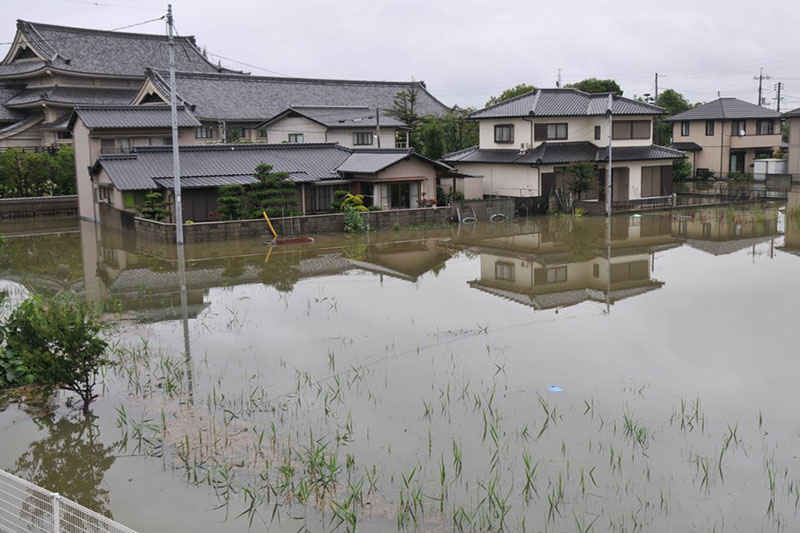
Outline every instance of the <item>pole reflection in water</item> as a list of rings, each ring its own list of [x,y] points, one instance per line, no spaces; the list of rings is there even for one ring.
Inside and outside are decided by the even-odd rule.
[[[611,268],[612,246],[612,217],[610,215],[606,217],[606,232],[607,254],[607,280],[606,303],[606,314],[610,314],[611,296]]]
[[[184,346],[184,361],[187,380],[188,400],[190,404],[193,404],[193,380],[192,365],[189,334],[188,309],[188,302],[186,284],[186,273],[184,248],[183,244],[177,244],[177,255],[179,286]]]

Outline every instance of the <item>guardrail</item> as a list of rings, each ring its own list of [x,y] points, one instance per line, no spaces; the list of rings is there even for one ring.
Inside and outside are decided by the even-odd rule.
[[[10,473],[0,470],[0,531],[13,533],[137,533],[131,529],[55,493],[48,491]]]

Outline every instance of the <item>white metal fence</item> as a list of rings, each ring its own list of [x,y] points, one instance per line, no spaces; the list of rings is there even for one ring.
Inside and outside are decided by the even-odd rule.
[[[78,504],[17,477],[0,469],[0,533],[135,533],[135,531]]]

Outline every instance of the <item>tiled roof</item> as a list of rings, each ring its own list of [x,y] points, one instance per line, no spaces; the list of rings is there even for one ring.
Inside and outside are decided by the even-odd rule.
[[[597,146],[590,142],[575,142],[549,143],[545,142],[533,149],[523,153],[518,150],[506,150],[471,148],[443,156],[442,160],[450,164],[465,163],[486,163],[535,164],[541,165],[565,163],[580,161],[602,162],[607,160],[607,148]],[[685,154],[677,150],[656,145],[642,146],[614,147],[612,154],[613,161],[630,161],[685,158]]]
[[[772,118],[780,118],[781,114],[776,111],[734,98],[729,98],[720,98],[665,119],[667,121],[714,120]]]
[[[47,65],[64,71],[142,78],[147,67],[168,68],[168,58],[167,37],[162,34],[148,34],[107,31],[51,25],[17,20],[17,30],[45,61]],[[220,72],[220,68],[207,60],[196,46],[194,37],[175,37],[176,49],[175,58],[178,69],[201,72]],[[44,62],[26,62],[0,66],[0,75],[17,74],[44,67]],[[10,62],[14,58],[7,56],[4,62]]]
[[[169,105],[113,106],[88,106],[80,105],[75,108],[69,121],[71,126],[78,117],[88,129],[115,128],[171,128],[171,110]],[[178,127],[195,127],[200,126],[200,122],[196,119],[192,113],[183,106],[178,106]]]
[[[800,116],[800,108],[795,108],[795,109],[788,111],[783,114],[784,117],[795,117]]]
[[[22,87],[9,85],[0,85],[0,121],[6,122],[7,121],[16,121],[24,118],[25,114],[22,112],[15,110],[6,108],[4,104],[18,94],[22,89]]]
[[[574,89],[561,88],[557,89],[538,89],[474,112],[469,116],[474,119],[493,118],[577,116],[601,116],[605,114],[608,108],[609,93],[598,93],[592,94]],[[614,115],[656,115],[663,114],[664,110],[660,107],[615,95],[613,98],[612,111]]]
[[[411,149],[377,149],[373,150],[365,149],[355,150],[350,156],[338,169],[339,172],[348,173],[354,173],[375,174],[388,167],[406,159],[411,157],[425,161],[444,170],[453,170],[449,166],[426,158],[418,154]]]
[[[206,178],[239,177],[238,183],[248,183],[257,165],[264,163],[272,165],[274,171],[305,174],[317,180],[339,178],[336,170],[350,155],[352,151],[335,144],[298,144],[246,145],[201,145],[180,147],[181,161],[181,177],[189,179]],[[101,156],[96,164],[105,170],[117,188],[121,190],[152,189],[159,185],[156,180],[172,178],[173,172],[171,147],[145,147],[137,149],[134,154]],[[228,179],[225,184],[234,183]]]
[[[33,116],[28,116],[14,123],[6,125],[0,129],[0,138],[3,138],[15,132],[21,131],[30,127],[43,120],[43,116],[39,115],[31,115]]]
[[[674,142],[669,145],[670,148],[686,152],[687,151],[701,151],[702,147],[698,144],[694,142]]]
[[[418,87],[417,114],[443,114],[448,108],[429,93],[421,82],[396,82],[337,80],[226,75],[189,72],[177,72],[176,77],[177,94],[186,104],[191,105],[197,118],[210,120],[247,121],[265,121],[294,106],[358,106],[390,108],[397,93],[412,87]],[[148,71],[148,77],[164,98],[169,94],[168,73],[159,71]]]
[[[432,161],[409,150],[386,150],[386,155],[371,151],[354,150],[335,143],[308,144],[225,144],[180,146],[181,180],[188,187],[212,187],[231,184],[245,184],[254,182],[253,176],[256,166],[262,163],[270,164],[275,172],[287,172],[291,180],[298,182],[312,182],[342,178],[343,172],[375,173],[409,157],[413,157],[442,168],[450,168],[445,165]],[[94,167],[93,172],[104,169],[116,187],[121,190],[139,190],[173,186],[172,147],[137,147],[133,153],[116,155],[101,155]],[[355,157],[354,163],[348,160]]]
[[[7,102],[5,106],[26,106],[39,103],[53,103],[69,105],[82,104],[128,104],[136,95],[137,89],[100,89],[76,87],[65,87],[58,86],[45,89],[27,89],[21,92]]]
[[[6,65],[0,63],[0,78],[4,78],[13,77],[36,72],[46,68],[48,63],[40,60],[41,61],[27,61],[8,64]]]
[[[259,126],[266,126],[279,120],[293,113],[300,115],[331,128],[377,127],[377,119],[375,107],[359,106],[294,106],[282,112]],[[405,125],[396,118],[382,113],[380,117],[380,123],[382,127],[401,127]]]

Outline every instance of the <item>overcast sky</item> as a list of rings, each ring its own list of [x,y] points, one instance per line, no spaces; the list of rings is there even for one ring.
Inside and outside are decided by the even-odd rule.
[[[774,85],[778,81],[785,83],[783,110],[800,106],[800,41],[796,40],[800,19],[795,1],[673,0],[658,2],[633,1],[543,0],[530,1],[438,0],[282,0],[173,0],[177,30],[183,35],[192,34],[212,54],[229,58],[223,64],[259,75],[386,80],[424,80],[432,93],[448,105],[482,107],[490,96],[523,81],[541,87],[554,87],[560,67],[564,84],[588,77],[615,78],[628,96],[654,92],[654,72],[663,74],[658,88],[674,88],[694,102],[713,100],[718,92],[756,103],[759,67],[773,79],[764,81],[764,95],[771,107],[775,107]],[[0,43],[13,40],[16,19],[109,30],[158,17],[167,4],[157,0],[111,0],[95,2],[79,0],[0,0],[3,16],[0,26]],[[165,32],[160,20],[126,31]],[[9,46],[0,45],[3,56]]]

